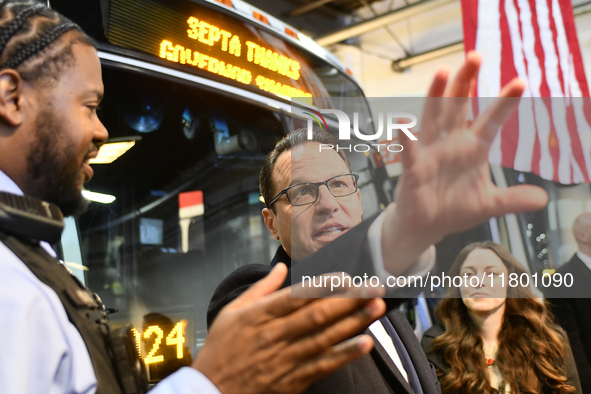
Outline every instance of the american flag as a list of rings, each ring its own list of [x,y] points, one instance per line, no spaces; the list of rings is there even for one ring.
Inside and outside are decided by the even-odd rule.
[[[476,113],[489,101],[484,98],[497,96],[502,87],[514,77],[519,77],[528,84],[523,97],[536,97],[524,100],[497,136],[489,153],[489,162],[522,171],[535,173],[543,178],[565,184],[590,182],[591,166],[591,103],[573,18],[571,0],[462,0],[464,43],[466,52],[474,49],[484,57],[473,96],[478,97],[473,107]]]

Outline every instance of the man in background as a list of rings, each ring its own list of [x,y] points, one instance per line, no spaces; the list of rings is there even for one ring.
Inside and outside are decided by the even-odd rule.
[[[591,335],[590,331],[591,326],[591,214],[587,212],[577,216],[572,229],[578,246],[578,250],[569,261],[557,269],[556,274],[560,274],[564,281],[567,274],[572,275],[572,287],[561,286],[557,288],[549,287],[546,295],[552,306],[552,310],[558,322],[567,333],[580,377],[583,393],[587,394],[591,393]]]

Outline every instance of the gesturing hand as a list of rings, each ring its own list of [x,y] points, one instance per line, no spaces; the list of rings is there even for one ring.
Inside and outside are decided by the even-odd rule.
[[[480,56],[475,53],[469,53],[465,62],[451,85],[447,86],[448,73],[444,70],[437,73],[430,89],[423,116],[419,143],[408,141],[401,153],[403,173],[397,185],[395,198],[396,204],[389,207],[383,229],[384,238],[383,249],[387,269],[391,272],[402,273],[417,256],[431,244],[440,240],[446,235],[471,228],[491,217],[512,213],[542,209],[547,203],[548,198],[544,190],[535,186],[523,185],[502,189],[495,186],[490,179],[488,161],[488,151],[499,128],[517,106],[524,87],[523,82],[517,79],[511,80],[501,91],[498,98],[489,106],[469,125],[466,121],[470,100],[469,96],[471,84],[475,83],[481,61]],[[386,257],[393,255],[397,257],[388,261]]]
[[[258,282],[222,310],[214,322],[204,345],[193,365],[213,382],[223,394],[276,393],[299,393],[316,380],[369,352],[374,344],[367,334],[348,339],[360,332],[385,312],[385,305],[382,299],[360,298],[291,298],[291,288],[276,291],[283,284],[287,271],[285,265],[279,263],[268,276]]]

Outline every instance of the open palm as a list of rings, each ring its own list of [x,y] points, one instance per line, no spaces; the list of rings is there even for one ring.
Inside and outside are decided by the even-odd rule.
[[[392,218],[391,222],[385,221],[384,234],[402,239],[392,243],[399,252],[401,247],[418,250],[403,252],[406,257],[412,258],[427,246],[440,240],[446,235],[469,229],[492,217],[512,213],[542,209],[547,203],[548,197],[543,189],[532,185],[522,185],[501,189],[492,184],[488,163],[488,150],[501,125],[516,107],[524,88],[523,82],[516,79],[507,84],[495,101],[489,106],[470,124],[466,119],[470,103],[469,95],[471,84],[475,81],[481,60],[477,54],[469,53],[465,64],[448,87],[448,72],[442,71],[437,74],[431,87],[424,111],[419,142],[408,141],[402,152],[403,173],[396,187],[395,205],[388,208]],[[394,246],[383,245],[384,253],[395,253]],[[394,228],[388,229],[388,224],[404,229],[404,233]]]

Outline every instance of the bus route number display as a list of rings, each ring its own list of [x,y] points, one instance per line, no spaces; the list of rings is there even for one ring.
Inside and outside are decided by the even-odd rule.
[[[184,333],[185,321],[179,321],[168,333],[159,325],[149,325],[142,334],[135,328],[132,329],[135,339],[138,355],[142,356],[141,347],[142,341],[145,345],[145,349],[146,355],[144,361],[146,365],[166,362],[164,354],[161,348],[163,346],[169,346],[174,348],[173,354],[175,354],[177,359],[183,359],[185,356],[184,351],[185,337]]]
[[[310,69],[298,50],[284,40],[236,18],[196,3],[183,1],[169,1],[165,6],[154,0],[143,0],[131,2],[123,0],[110,1],[109,15],[106,28],[106,35],[109,41],[117,45],[141,50],[173,63],[185,66],[195,72],[204,72],[232,84],[270,93],[284,98],[297,97],[312,97],[313,83],[302,77],[302,72]]]

